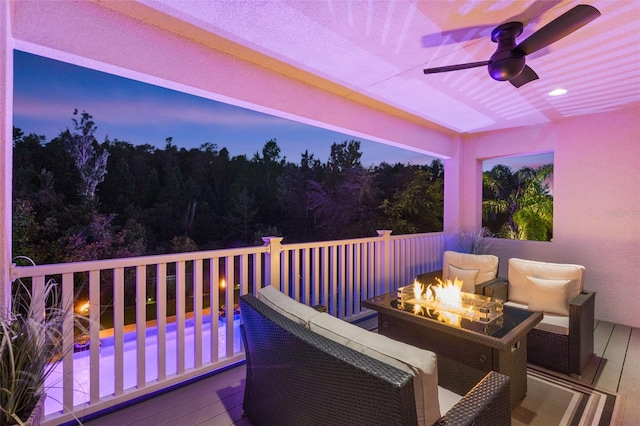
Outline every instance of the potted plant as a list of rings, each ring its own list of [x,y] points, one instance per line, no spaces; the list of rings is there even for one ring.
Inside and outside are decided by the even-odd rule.
[[[0,308],[0,425],[39,425],[44,409],[44,400],[47,388],[46,381],[64,355],[63,344],[63,324],[70,315],[75,317],[72,310],[61,308],[59,293],[56,281],[50,280],[45,284],[43,294],[32,297],[27,286],[18,279],[12,291],[12,304],[10,309]],[[77,323],[74,317],[73,324]]]

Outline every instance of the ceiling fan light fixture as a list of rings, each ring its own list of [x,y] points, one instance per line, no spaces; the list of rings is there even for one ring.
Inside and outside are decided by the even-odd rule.
[[[551,90],[548,94],[548,95],[553,97],[565,95],[568,92],[567,89],[563,88],[558,88]]]
[[[502,59],[491,62],[488,67],[489,74],[494,80],[501,81],[509,80],[519,75],[525,67],[525,62],[524,58],[515,58]]]

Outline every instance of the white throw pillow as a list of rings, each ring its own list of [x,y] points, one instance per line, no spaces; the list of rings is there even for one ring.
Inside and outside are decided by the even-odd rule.
[[[437,359],[435,353],[374,333],[325,313],[313,317],[309,323],[310,330],[334,341],[413,375],[414,392],[418,425],[432,425],[441,417],[438,390]]]
[[[476,278],[479,272],[479,269],[464,269],[453,265],[449,265],[449,271],[448,280],[454,281],[456,277],[463,282],[462,291],[469,293],[474,293],[475,291]]]
[[[569,308],[568,304],[569,288],[571,281],[567,279],[559,280],[544,279],[532,277],[526,277],[529,281],[529,309],[535,311],[561,315],[569,315]]]
[[[309,320],[320,313],[319,311],[307,305],[301,303],[279,291],[279,290],[272,286],[267,286],[257,291],[258,299],[279,313],[295,322],[308,328],[308,324]]]

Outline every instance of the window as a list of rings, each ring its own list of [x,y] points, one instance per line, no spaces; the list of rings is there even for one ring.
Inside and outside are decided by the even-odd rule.
[[[553,174],[554,168],[552,152],[526,155],[492,158],[483,161],[483,191],[482,210],[483,226],[487,227],[496,237],[523,240],[551,241],[553,236]]]

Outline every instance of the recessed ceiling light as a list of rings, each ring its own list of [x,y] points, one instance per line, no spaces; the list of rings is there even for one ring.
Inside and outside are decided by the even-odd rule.
[[[562,88],[558,88],[553,90],[548,93],[549,96],[559,96],[563,95],[567,93],[567,89]]]

